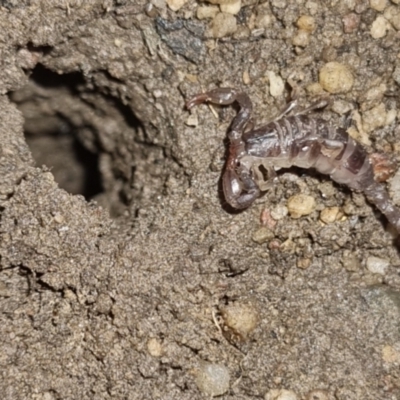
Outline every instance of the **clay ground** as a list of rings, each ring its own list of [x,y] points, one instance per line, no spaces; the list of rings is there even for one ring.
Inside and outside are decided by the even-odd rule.
[[[273,80],[287,84],[289,76],[296,76],[303,106],[320,94],[319,69],[332,60],[346,66],[354,79],[351,90],[331,94],[333,107],[317,113],[336,127],[353,111],[352,128],[370,151],[386,152],[399,161],[400,39],[398,1],[387,2],[315,0],[244,1],[235,17],[237,28],[225,36],[212,29],[213,18],[198,19],[198,8],[210,5],[190,0],[175,12],[163,1],[81,0],[1,0],[0,5],[0,209],[1,215],[0,234],[0,391],[2,399],[208,399],[227,383],[223,375],[216,386],[198,387],[199,376],[210,363],[230,371],[229,387],[220,390],[222,399],[400,400],[400,259],[395,236],[384,217],[360,195],[312,171],[293,169],[280,172],[270,191],[245,212],[233,213],[227,208],[221,193],[221,174],[226,153],[224,137],[235,110],[216,108],[216,116],[205,104],[189,112],[184,109],[185,100],[192,95],[221,85],[242,88],[253,99],[255,120],[262,123],[276,116],[291,94],[289,86],[271,96]],[[296,220],[285,213],[288,198],[300,193],[314,198],[316,206],[311,213]],[[298,21],[301,15],[312,16],[316,27],[300,37]],[[339,211],[332,223],[320,222],[323,209]],[[385,32],[371,34],[377,19]]]

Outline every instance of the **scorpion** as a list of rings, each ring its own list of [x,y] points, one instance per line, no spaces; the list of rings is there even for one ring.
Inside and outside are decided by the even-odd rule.
[[[362,192],[370,203],[376,206],[400,234],[400,209],[393,204],[385,187],[381,182],[386,179],[379,179],[379,169],[382,171],[390,169],[384,162],[380,163],[379,159],[367,153],[363,146],[349,135],[344,128],[332,126],[323,119],[310,116],[310,112],[325,107],[330,103],[327,99],[322,99],[306,109],[291,113],[297,107],[297,99],[292,99],[275,119],[261,127],[254,129],[251,122],[252,102],[247,94],[232,88],[219,88],[195,95],[186,102],[186,108],[190,111],[194,106],[204,103],[210,103],[220,105],[231,105],[236,102],[239,109],[228,130],[228,154],[222,178],[222,187],[225,200],[233,209],[242,210],[251,206],[267,188],[277,169],[295,166],[305,169],[312,168],[322,174],[329,175],[332,180],[339,184],[345,185],[353,191]],[[267,181],[262,168],[267,172]]]

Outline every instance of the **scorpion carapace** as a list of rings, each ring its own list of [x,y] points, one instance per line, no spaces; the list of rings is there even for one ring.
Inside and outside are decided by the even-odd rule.
[[[343,128],[335,128],[322,119],[309,116],[310,111],[324,107],[329,103],[324,99],[300,112],[292,112],[296,105],[296,100],[290,102],[276,119],[257,129],[246,130],[252,111],[252,103],[248,95],[231,88],[219,88],[208,92],[195,95],[185,104],[188,109],[205,102],[221,105],[229,105],[236,102],[240,108],[228,131],[229,151],[222,179],[224,196],[228,204],[236,209],[244,209],[250,206],[266,188],[264,175],[260,171],[262,166],[267,172],[269,177],[274,175],[274,169],[294,167],[315,168],[319,173],[329,175],[331,179],[340,184],[344,184],[353,190],[363,192],[369,201],[377,207],[395,227],[400,233],[400,209],[393,204],[384,186],[375,179],[372,161],[362,145],[349,136]]]

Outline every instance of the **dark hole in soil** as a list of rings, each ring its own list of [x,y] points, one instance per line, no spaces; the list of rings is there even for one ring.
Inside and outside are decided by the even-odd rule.
[[[66,98],[72,99],[71,103],[77,104],[81,101],[79,97],[79,88],[84,88],[85,81],[81,73],[73,73],[60,75],[38,64],[30,75],[30,83],[20,90],[10,94],[10,99],[17,104],[25,119],[24,129],[27,142],[38,166],[44,165],[50,168],[59,186],[73,194],[80,194],[89,200],[103,191],[98,163],[98,155],[95,149],[88,150],[78,139],[81,130],[89,131],[93,128],[86,126],[77,126],[72,122],[80,119],[74,117],[74,109],[63,110],[56,106],[59,99]]]

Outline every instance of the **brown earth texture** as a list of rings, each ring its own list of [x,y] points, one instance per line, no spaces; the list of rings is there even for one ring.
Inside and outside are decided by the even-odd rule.
[[[235,87],[248,93],[253,102],[255,127],[276,117],[293,95],[291,83],[296,81],[299,107],[307,107],[317,98],[329,96],[331,105],[313,112],[332,126],[343,126],[371,152],[383,153],[400,161],[400,0],[215,0],[210,3],[192,0],[0,0],[0,399],[186,399],[345,400],[400,400],[400,260],[397,236],[385,218],[362,196],[314,171],[291,168],[279,171],[269,190],[248,209],[237,213],[227,206],[220,188],[226,153],[226,133],[236,108],[201,105],[188,112],[183,105],[194,94],[218,87]],[[384,183],[395,203],[400,204],[400,176],[396,173]]]

